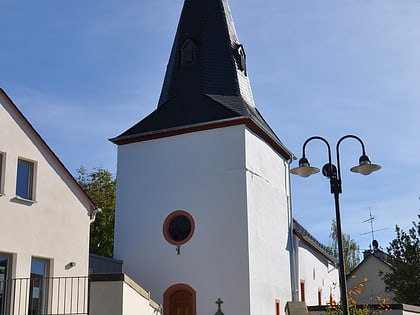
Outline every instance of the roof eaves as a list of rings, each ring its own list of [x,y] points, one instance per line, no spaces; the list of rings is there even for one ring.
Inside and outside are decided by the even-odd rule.
[[[0,95],[4,95],[3,96],[12,108],[17,114],[23,123],[30,129],[41,144],[53,158],[57,163],[57,164],[64,172],[66,176],[74,186],[84,197],[88,202],[90,206],[90,211],[89,216],[93,210],[96,209],[96,204],[87,194],[67,169],[58,157],[48,145],[32,125],[14,103],[11,99],[1,87],[0,89]]]
[[[108,139],[110,141],[115,144],[120,145],[168,137],[193,132],[225,127],[243,124],[245,125],[262,138],[276,151],[282,155],[285,159],[289,161],[294,158],[294,155],[283,145],[279,139],[271,134],[263,127],[259,121],[251,116],[239,116],[237,117],[229,118],[193,124],[145,132],[125,135],[120,135],[116,137]]]
[[[299,223],[294,219],[293,220],[293,232],[309,245],[319,252],[321,254],[332,263],[337,264],[337,259],[330,254],[327,250],[327,247],[321,243],[313,236]]]
[[[392,266],[391,264],[386,261],[383,260],[375,255],[371,253],[369,253],[356,267],[352,270],[351,271],[347,276],[347,277],[351,277],[360,267],[366,263],[367,259],[370,259],[371,257],[379,261],[384,265],[391,268]]]
[[[214,121],[205,122],[176,127],[145,132],[123,136],[118,136],[113,138],[107,139],[117,145],[160,138],[192,132],[197,131],[219,128],[225,126],[229,126],[238,125],[244,123],[244,117],[233,117],[235,118],[230,118]]]
[[[283,157],[290,161],[296,159],[295,155],[286,147],[267,124],[262,124],[260,120],[253,116],[250,116],[250,120],[260,129],[261,129],[268,138],[270,138],[266,140],[271,140],[271,145],[276,147],[276,151],[280,151]]]

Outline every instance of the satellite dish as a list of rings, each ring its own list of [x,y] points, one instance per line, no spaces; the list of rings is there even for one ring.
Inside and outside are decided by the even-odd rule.
[[[373,240],[372,243],[372,245],[374,250],[378,250],[379,246],[379,244],[377,240]]]

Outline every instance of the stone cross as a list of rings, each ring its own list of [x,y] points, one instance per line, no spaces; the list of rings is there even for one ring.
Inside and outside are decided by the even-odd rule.
[[[224,314],[221,310],[221,304],[223,304],[223,302],[219,297],[218,300],[215,302],[218,306],[218,311],[214,314],[217,315],[224,315]]]

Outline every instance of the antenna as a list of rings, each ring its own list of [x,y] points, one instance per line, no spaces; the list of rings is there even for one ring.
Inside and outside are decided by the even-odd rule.
[[[370,232],[361,233],[360,235],[362,235],[371,234],[372,238],[372,243],[373,249],[374,251],[378,249],[379,248],[379,244],[377,240],[375,240],[374,233],[375,232],[385,230],[388,228],[384,228],[375,230],[374,227],[373,222],[375,219],[375,218],[372,214],[372,208],[373,207],[369,206],[369,218],[361,222],[364,223],[369,222],[370,224]]]
[[[374,231],[373,222],[375,219],[375,218],[372,214],[372,208],[373,207],[369,206],[369,219],[367,219],[361,222],[364,223],[369,222],[370,224],[371,230],[372,231],[363,233],[360,235],[365,235],[371,233],[372,237],[372,240],[374,240]]]

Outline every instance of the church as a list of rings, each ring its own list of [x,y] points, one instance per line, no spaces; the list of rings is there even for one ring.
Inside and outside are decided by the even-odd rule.
[[[150,291],[154,300],[163,305],[163,315],[214,314],[218,308],[225,314],[257,315],[282,313],[288,301],[304,301],[309,305],[320,305],[338,298],[333,288],[338,278],[335,260],[292,216],[289,169],[294,156],[265,121],[254,102],[247,69],[245,48],[238,39],[227,0],[185,0],[156,109],[136,124],[110,140],[118,146],[117,179],[117,194],[114,257],[123,261],[123,272]]]

